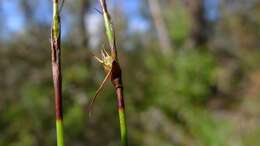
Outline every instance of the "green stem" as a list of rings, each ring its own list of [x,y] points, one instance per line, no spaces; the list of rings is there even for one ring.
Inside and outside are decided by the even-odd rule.
[[[58,39],[60,34],[60,25],[59,10],[59,0],[53,0],[53,22],[52,31],[53,35],[52,33],[54,39]]]
[[[117,53],[116,46],[115,35],[113,27],[112,21],[110,17],[110,15],[107,8],[106,1],[104,0],[99,0],[100,2],[100,4],[102,8],[104,22],[105,28],[106,33],[108,40],[112,55],[113,59],[117,60]]]
[[[64,146],[63,131],[63,124],[62,120],[56,120],[57,135],[57,146]]]
[[[124,102],[123,93],[123,89],[124,88],[120,87],[116,89],[117,91],[116,90],[117,95],[118,111],[119,117],[120,129],[121,145],[122,146],[126,146],[128,145],[127,132],[127,127],[126,120],[125,109]]]

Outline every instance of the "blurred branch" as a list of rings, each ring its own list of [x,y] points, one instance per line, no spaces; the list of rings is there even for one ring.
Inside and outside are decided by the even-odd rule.
[[[190,11],[190,12],[192,19],[192,23],[191,38],[195,46],[200,46],[206,44],[208,40],[206,33],[207,29],[207,24],[204,15],[204,5],[203,7],[204,0],[186,0],[186,2]]]
[[[86,33],[87,32],[85,22],[85,15],[89,7],[89,1],[85,0],[81,0],[80,2],[79,19],[79,30],[80,36],[79,34],[80,38],[81,36],[80,47],[87,48],[88,46],[88,37]]]
[[[21,3],[21,7],[24,13],[27,24],[32,24],[33,20],[33,13],[34,15],[33,11],[33,7],[30,5],[34,5],[29,2],[31,1],[26,0],[22,0]]]
[[[172,46],[167,29],[165,23],[163,19],[163,17],[160,6],[159,0],[148,0],[149,5],[151,14],[154,22],[158,37],[160,45],[161,48],[163,53],[166,54],[170,52],[171,52]]]

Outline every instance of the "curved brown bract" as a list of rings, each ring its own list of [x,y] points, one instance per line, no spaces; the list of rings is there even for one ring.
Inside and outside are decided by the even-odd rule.
[[[114,80],[120,80],[120,84],[121,84],[122,84],[121,77],[122,75],[120,66],[117,61],[114,60],[112,63],[112,67],[111,80],[114,85],[113,81],[114,83]],[[115,86],[114,84],[115,88],[117,85]],[[119,85],[121,86],[123,85],[121,85]]]

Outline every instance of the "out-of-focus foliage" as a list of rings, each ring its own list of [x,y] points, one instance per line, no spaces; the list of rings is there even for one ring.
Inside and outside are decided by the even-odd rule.
[[[260,145],[259,137],[260,133],[259,121],[260,109],[260,46],[259,42],[260,32],[260,19],[259,15],[260,3],[256,0],[219,1],[217,8],[219,17],[200,24],[205,24],[205,31],[208,38],[205,44],[196,45],[191,34],[195,20],[193,12],[196,8],[196,3],[201,0],[192,1],[162,0],[160,4],[162,17],[165,22],[169,39],[174,47],[170,52],[163,54],[158,40],[154,23],[147,5],[147,1],[124,1],[116,0],[109,5],[117,32],[120,63],[122,67],[129,133],[129,141],[131,146],[255,146]],[[56,138],[53,87],[51,72],[50,49],[49,37],[51,20],[51,1],[47,2],[21,0],[17,1],[2,0],[0,4],[0,127],[0,146],[30,146],[55,145]],[[97,52],[107,44],[103,37],[101,15],[93,9],[98,8],[97,1],[67,0],[62,11],[62,26],[63,30],[62,49],[62,56],[65,138],[66,145],[75,146],[93,145],[97,146],[106,145],[110,146],[119,145],[119,130],[117,116],[115,96],[111,84],[107,84],[104,90],[97,100],[90,118],[87,112],[86,107],[89,100],[94,94],[104,76],[103,69],[91,56],[91,52]],[[17,19],[14,15],[20,16],[24,21],[23,25],[19,25]],[[12,10],[10,5],[15,5],[17,12]],[[10,23],[18,25],[15,31]]]

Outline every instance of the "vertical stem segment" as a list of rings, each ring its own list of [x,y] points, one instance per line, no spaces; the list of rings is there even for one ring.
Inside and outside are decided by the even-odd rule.
[[[105,27],[106,33],[110,47],[111,51],[111,55],[114,60],[112,64],[111,81],[115,88],[117,97],[117,101],[120,127],[121,142],[121,146],[126,146],[128,145],[127,134],[127,128],[125,110],[124,99],[123,90],[122,77],[121,72],[121,68],[118,62],[117,51],[115,37],[115,35],[111,18],[108,11],[106,3],[106,0],[99,0],[100,4],[102,8],[103,16]]]
[[[57,142],[57,146],[64,146],[63,137],[63,124],[62,105],[62,84],[61,69],[60,58],[61,54],[60,41],[60,25],[59,6],[59,0],[53,0],[53,21],[51,35],[51,40],[52,60],[52,66],[53,80],[55,96],[55,102],[56,118],[56,122]]]
[[[120,86],[116,88],[117,101],[118,105],[117,104],[118,108],[119,119],[120,125],[120,129],[121,145],[123,146],[127,146],[128,143],[127,138],[127,131],[126,120],[125,109],[124,102],[123,87],[120,87]]]
[[[128,144],[127,133],[127,129],[126,118],[125,111],[124,96],[123,91],[122,74],[121,69],[119,65],[115,60],[112,65],[111,81],[116,90],[117,101],[117,105],[119,117],[120,129],[121,142],[121,146],[127,146]]]

